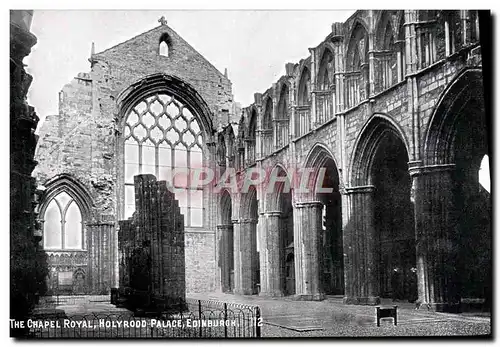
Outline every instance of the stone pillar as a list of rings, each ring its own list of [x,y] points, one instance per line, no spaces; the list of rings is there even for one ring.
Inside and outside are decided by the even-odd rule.
[[[376,235],[374,224],[373,186],[359,186],[357,187],[346,187],[350,212],[348,218],[344,231],[344,245],[345,293],[344,302],[350,304],[377,304],[380,302],[379,293],[378,272],[376,258],[376,250],[375,243]]]
[[[276,120],[277,116],[277,98],[276,94],[277,94],[276,88],[276,84],[274,83],[273,82],[272,89],[272,118],[273,130],[272,128],[273,133],[272,142],[272,146],[271,153],[277,150],[278,149],[278,145],[277,136],[278,135],[277,128],[277,124]]]
[[[231,275],[231,271],[233,270],[234,256],[233,248],[234,242],[232,243],[230,242],[232,238],[233,234],[233,224],[228,224],[224,225],[217,225],[217,243],[219,252],[218,257],[218,261],[219,285],[220,291],[225,292],[229,292],[232,290]]]
[[[114,223],[110,222],[100,222],[98,223],[91,223],[87,224],[88,239],[89,261],[87,276],[87,282],[89,286],[89,292],[93,294],[105,294],[109,293],[111,286],[114,285],[114,279],[112,276],[114,264],[114,260],[109,251],[111,248],[112,234],[114,233],[115,227]]]
[[[283,296],[282,287],[282,274],[283,270],[281,264],[281,260],[283,257],[283,250],[281,246],[279,230],[281,212],[277,211],[273,211],[271,212],[265,212],[262,221],[262,234],[260,247],[261,249],[260,253],[261,295],[272,296]]]
[[[405,10],[405,34],[406,56],[405,58],[406,66],[403,67],[403,75],[409,75],[418,70],[417,62],[418,64],[419,51],[417,51],[417,34],[416,23],[418,20],[418,12],[415,10]]]
[[[237,221],[233,221],[234,229],[234,267],[235,293],[239,294],[250,295],[256,293],[256,267],[257,263],[256,240],[256,229],[257,221],[253,219],[244,219]]]
[[[419,302],[438,311],[450,311],[457,308],[457,297],[459,293],[456,264],[458,245],[458,239],[453,199],[453,184],[452,175],[454,168],[454,164],[423,167],[412,169],[413,185],[412,190],[415,207],[416,245],[418,285],[418,292]]]
[[[322,209],[323,205],[320,202],[314,201],[312,202],[297,202],[294,207],[294,235],[296,298],[304,300],[323,300],[325,297],[320,278],[321,264],[323,257],[323,252],[321,236],[322,226]]]
[[[318,119],[317,121],[316,103],[317,75],[316,53],[315,49],[309,48],[309,50],[311,57],[311,78],[310,82],[311,104],[311,111],[310,118],[311,116],[310,125],[310,130],[316,128],[319,124]]]
[[[461,27],[460,29],[462,32],[462,40],[461,45],[466,46],[471,43],[472,33],[472,27],[470,21],[470,10],[460,10]]]

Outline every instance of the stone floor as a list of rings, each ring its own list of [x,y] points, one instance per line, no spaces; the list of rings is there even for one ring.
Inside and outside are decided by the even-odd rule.
[[[261,330],[263,338],[308,337],[407,336],[462,336],[466,335],[487,336],[491,334],[491,319],[489,313],[470,313],[454,314],[434,312],[425,309],[415,310],[412,304],[401,302],[393,303],[388,300],[382,306],[398,305],[398,325],[394,326],[392,319],[382,319],[380,328],[376,326],[376,308],[372,306],[354,305],[343,305],[341,297],[329,297],[322,302],[295,301],[290,298],[277,298],[257,296],[246,296],[218,293],[189,294],[188,298],[205,300],[210,299],[221,301],[259,306],[261,310],[263,325]],[[104,314],[115,314],[122,315],[127,314],[127,310],[118,308],[108,302],[94,302],[90,301],[59,305],[51,308],[64,311],[67,315]],[[38,313],[43,314],[44,307],[40,307]]]
[[[286,298],[276,298],[256,296],[243,296],[231,294],[215,293],[206,293],[202,294],[190,294],[189,297],[196,299],[211,299],[260,306],[263,318],[262,337],[310,337],[314,336],[329,337],[378,336],[460,336],[467,335],[486,336],[491,334],[491,319],[488,314],[476,313],[451,314],[447,313],[433,312],[426,309],[415,310],[414,304],[402,302],[383,301],[383,306],[398,305],[398,325],[394,327],[392,319],[382,319],[380,328],[376,326],[376,308],[372,306],[356,305],[343,305],[341,297],[329,297],[325,300],[320,302],[296,301]]]

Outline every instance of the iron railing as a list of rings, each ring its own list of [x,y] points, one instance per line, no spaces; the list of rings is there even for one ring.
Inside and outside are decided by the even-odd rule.
[[[99,313],[73,314],[69,315],[60,310],[34,316],[27,322],[29,330],[28,338],[37,339],[115,339],[142,338],[146,339],[173,338],[257,338],[261,336],[261,313],[259,307],[211,300],[201,300],[187,299],[183,304],[161,312],[143,312],[140,316],[129,311]]]

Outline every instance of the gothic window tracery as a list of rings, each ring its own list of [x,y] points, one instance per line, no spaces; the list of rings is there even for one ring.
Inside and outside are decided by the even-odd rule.
[[[202,187],[192,187],[191,182],[191,175],[192,169],[201,169],[203,164],[202,140],[202,133],[197,120],[189,108],[174,97],[165,93],[158,93],[141,100],[132,108],[127,117],[124,132],[125,147],[124,154],[125,218],[131,217],[135,209],[133,177],[138,174],[153,174],[160,180],[165,180],[176,189],[175,195],[185,220],[185,225],[192,227],[203,227],[203,192]]]
[[[44,214],[44,222],[43,245],[45,250],[83,250],[85,246],[84,228],[82,226],[82,216],[80,208],[72,197],[67,193],[63,191],[50,200]]]

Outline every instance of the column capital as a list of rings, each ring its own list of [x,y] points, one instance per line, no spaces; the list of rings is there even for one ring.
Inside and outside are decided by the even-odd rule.
[[[227,229],[232,227],[234,225],[230,224],[219,224],[218,226],[217,224],[217,229]]]
[[[410,167],[409,169],[409,173],[411,177],[416,176],[425,175],[442,172],[446,172],[453,171],[455,168],[455,164],[439,164],[435,165],[430,165],[418,166]]]
[[[242,224],[256,224],[258,223],[258,219],[250,218],[243,218],[239,220],[238,219],[237,223]],[[233,223],[235,223],[234,220]]]
[[[308,201],[304,202],[296,202],[294,206],[296,207],[294,208],[309,208],[322,207],[323,205],[324,204],[319,201]]]
[[[282,213],[280,212],[282,211],[265,211],[263,214],[264,216],[269,217],[280,217]]]
[[[347,195],[348,194],[359,194],[370,193],[374,192],[375,187],[372,185],[366,185],[364,186],[360,186],[346,187],[344,188]]]

